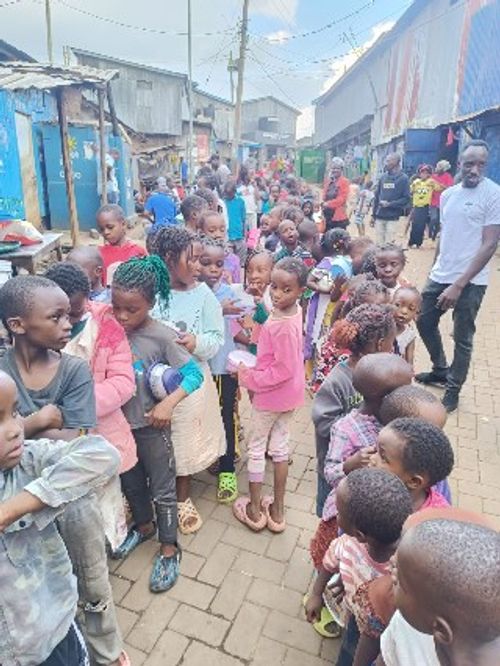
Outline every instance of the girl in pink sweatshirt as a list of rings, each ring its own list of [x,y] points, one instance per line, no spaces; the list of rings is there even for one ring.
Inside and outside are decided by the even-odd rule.
[[[273,308],[261,331],[257,348],[257,359],[255,367],[251,368],[241,365],[238,370],[239,385],[248,389],[252,401],[251,432],[248,444],[248,466],[250,497],[240,497],[233,505],[233,512],[237,519],[254,531],[259,531],[267,527],[274,532],[281,532],[285,529],[284,510],[284,498],[288,469],[289,447],[289,424],[295,410],[303,404],[305,387],[302,326],[302,312],[298,302],[306,285],[307,269],[300,260],[288,257],[279,261],[274,267],[271,274],[270,294]],[[261,497],[262,485],[264,477],[266,445],[274,465],[274,497]]]

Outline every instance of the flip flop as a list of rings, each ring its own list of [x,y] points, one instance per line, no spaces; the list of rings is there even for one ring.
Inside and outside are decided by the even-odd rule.
[[[271,532],[276,533],[280,533],[284,531],[286,527],[286,521],[277,522],[273,520],[270,514],[270,505],[274,502],[274,498],[270,496],[264,496],[262,500],[262,506],[264,513],[266,517],[267,527]]]
[[[232,505],[234,516],[243,524],[253,531],[257,532],[263,530],[266,526],[267,522],[266,515],[262,512],[258,521],[254,521],[247,515],[247,507],[250,502],[250,497],[239,497]]]

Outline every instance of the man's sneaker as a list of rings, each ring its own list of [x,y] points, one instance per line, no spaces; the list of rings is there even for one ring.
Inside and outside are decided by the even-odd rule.
[[[447,389],[442,399],[442,403],[447,413],[452,413],[457,409],[459,400],[459,395],[454,391]]]
[[[160,554],[156,555],[150,577],[150,591],[154,593],[159,593],[167,591],[173,587],[177,581],[180,571],[180,563],[182,556],[180,548],[178,547],[174,555],[168,557]]]
[[[419,373],[415,375],[415,380],[420,383],[428,385],[432,385],[445,388],[446,384],[446,376],[441,375],[434,372],[433,370],[429,372],[425,372]]]
[[[144,535],[136,528],[132,527],[124,540],[111,554],[111,559],[124,559],[136,548],[142,543],[150,539],[155,536],[157,530],[153,530],[150,534]]]

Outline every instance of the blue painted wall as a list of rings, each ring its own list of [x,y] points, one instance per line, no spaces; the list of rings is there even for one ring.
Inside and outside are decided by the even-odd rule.
[[[25,214],[24,206],[20,164],[15,127],[15,110],[13,97],[8,92],[0,90],[0,219],[24,218]]]
[[[108,140],[110,150],[113,148],[119,151],[121,156],[115,165],[115,169],[120,193],[119,202],[120,206],[124,209],[126,217],[133,215],[135,211],[133,193],[133,178],[131,153],[129,145],[123,141],[120,136],[116,137],[110,134]]]

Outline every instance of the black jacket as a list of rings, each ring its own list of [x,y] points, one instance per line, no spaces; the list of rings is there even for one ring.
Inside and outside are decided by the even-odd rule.
[[[403,213],[404,209],[408,207],[410,203],[410,191],[409,180],[406,174],[401,171],[395,174],[385,173],[381,176],[376,188],[373,209],[374,217],[379,219],[390,220],[397,220]],[[382,200],[390,202],[390,206],[382,207],[378,204]]]

